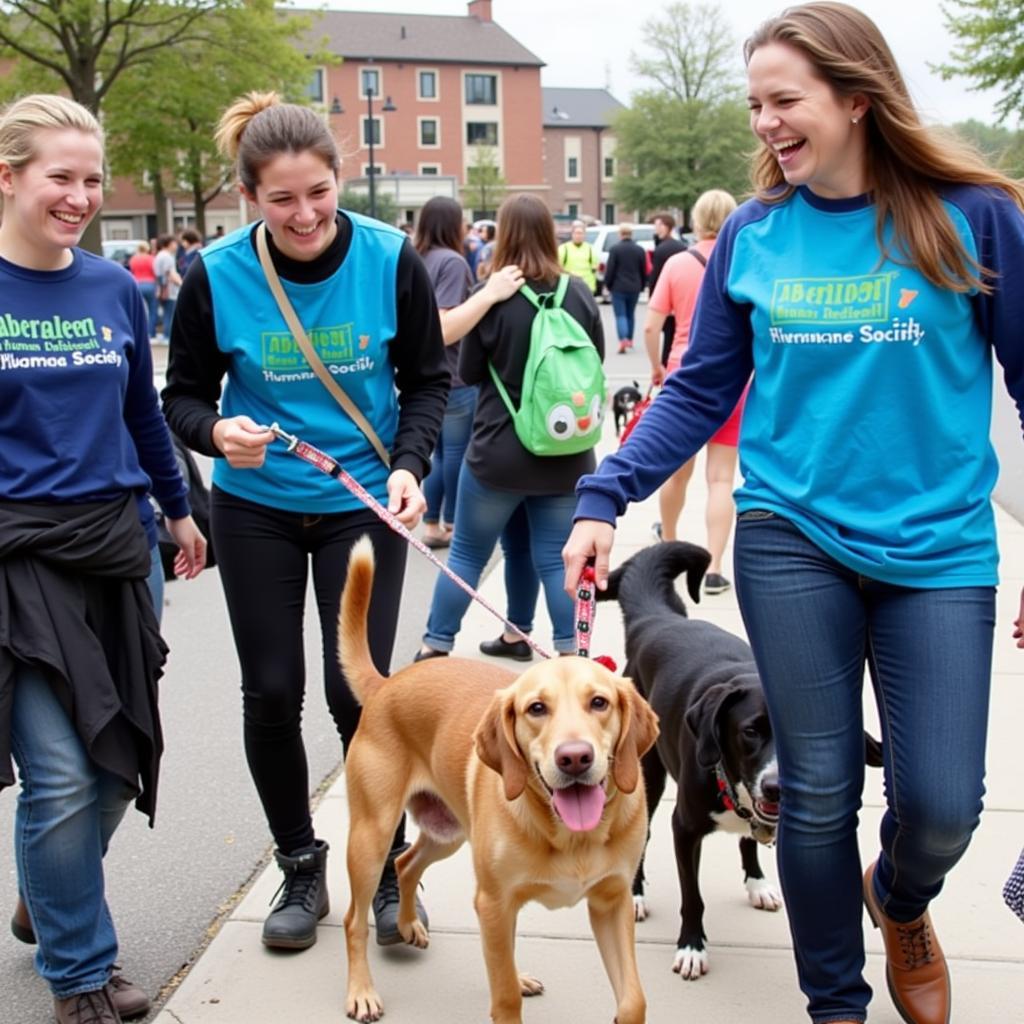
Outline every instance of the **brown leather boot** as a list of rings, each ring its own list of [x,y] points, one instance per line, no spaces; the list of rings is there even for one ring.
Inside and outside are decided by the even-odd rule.
[[[64,999],[54,998],[54,1010],[57,1024],[121,1024],[121,1018],[110,997],[109,987],[98,990],[82,993]]]
[[[876,864],[871,864],[864,876],[864,899],[869,916],[876,928],[880,929],[886,951],[886,974],[889,991],[898,1012],[907,1024],[949,1024],[951,1011],[950,981],[946,960],[933,930],[929,912],[909,923],[896,922],[887,917],[879,906],[873,885]]]
[[[27,907],[23,900],[19,896],[10,924],[12,934],[21,942],[32,945],[36,943],[36,939]]]
[[[151,1008],[151,1001],[143,989],[122,976],[119,972],[116,963],[107,988],[112,1002],[123,1020],[128,1020],[146,1015]]]

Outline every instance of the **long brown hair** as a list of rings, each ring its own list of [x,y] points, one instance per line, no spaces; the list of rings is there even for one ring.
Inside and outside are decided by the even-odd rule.
[[[450,197],[436,196],[428,200],[421,209],[416,229],[414,245],[418,253],[422,255],[435,248],[447,248],[462,254],[463,212],[459,203]]]
[[[539,197],[531,194],[517,194],[507,198],[499,208],[497,222],[497,241],[495,245],[493,269],[497,270],[508,265],[517,265],[527,280],[553,283],[560,275],[554,220],[547,207]]]
[[[888,45],[876,25],[861,11],[840,2],[813,2],[788,9],[762,24],[743,45],[747,63],[756,49],[771,43],[781,43],[801,51],[840,98],[862,93],[871,103],[866,113],[868,181],[876,211],[876,233],[883,260],[889,258],[911,263],[933,284],[961,293],[977,288],[990,293],[993,273],[982,267],[966,249],[935,189],[940,184],[974,184],[1001,189],[1024,211],[1024,186],[989,166],[977,152],[952,134],[923,124]],[[786,200],[795,188],[787,185],[775,155],[762,143],[755,154],[752,172],[758,198],[770,203]],[[884,232],[887,219],[892,218],[895,254],[885,242]]]

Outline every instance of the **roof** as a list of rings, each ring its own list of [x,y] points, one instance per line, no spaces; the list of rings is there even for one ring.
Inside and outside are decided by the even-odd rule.
[[[542,91],[543,126],[564,128],[581,127],[609,127],[616,112],[627,108],[605,89],[583,88],[554,88],[544,87]]]
[[[317,41],[326,34],[326,49],[345,58],[489,65],[543,66],[544,62],[521,44],[497,23],[470,16],[453,16],[298,9],[289,8],[285,11],[312,18],[311,37]]]

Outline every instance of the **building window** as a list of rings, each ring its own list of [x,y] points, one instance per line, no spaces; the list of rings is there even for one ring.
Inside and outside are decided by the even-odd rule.
[[[498,126],[496,122],[466,122],[466,141],[468,145],[498,145]]]
[[[385,173],[385,165],[375,164],[373,166],[373,176],[378,177]],[[371,165],[364,163],[362,172],[364,177],[368,177],[371,172]]]
[[[421,70],[418,74],[418,98],[422,100],[430,100],[437,99],[437,72],[432,70]]]
[[[466,74],[465,79],[465,104],[486,105],[497,105],[497,76],[489,74]]]
[[[323,68],[316,68],[313,71],[309,82],[306,89],[306,95],[310,102],[316,104],[322,104],[324,101],[324,90],[325,74]]]
[[[567,179],[572,180],[579,180],[579,174],[578,157],[569,157],[567,163]]]
[[[437,119],[433,118],[423,118],[419,120],[419,126],[420,146],[432,148],[439,146],[438,123]]]
[[[579,217],[579,203],[569,203],[567,206],[567,215],[574,219]]]
[[[604,215],[603,219],[606,224],[612,224],[617,222],[615,206],[613,203],[606,203],[604,206]]]
[[[615,177],[615,161],[614,157],[606,156],[603,162],[603,176],[607,181]]]
[[[419,174],[427,176],[435,176],[440,174],[440,167],[436,164],[419,164]]]
[[[368,146],[371,141],[371,131],[372,133],[372,143],[376,146],[382,145],[381,123],[381,119],[375,116],[372,120],[364,116],[362,119],[362,141],[364,146]]]
[[[360,94],[364,98],[371,94],[376,97],[381,95],[380,71],[376,69],[363,68],[361,72],[360,85]]]

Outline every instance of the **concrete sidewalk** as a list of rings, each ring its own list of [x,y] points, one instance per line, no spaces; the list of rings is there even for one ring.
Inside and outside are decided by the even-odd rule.
[[[1024,526],[997,509],[1002,558],[991,719],[988,792],[985,815],[971,847],[932,913],[951,966],[956,1021],[979,1024],[1024,1021],[1024,927],[1001,902],[1001,888],[1024,843],[1024,795],[1020,786],[1021,724],[1024,720],[1024,652],[1015,648],[1010,635],[1024,577]],[[669,818],[674,795],[670,790],[655,818],[647,859],[651,917],[637,927],[639,962],[652,1024],[758,1021],[762,1024],[793,1024],[806,1019],[804,999],[797,986],[784,910],[774,914],[754,910],[746,900],[735,837],[719,834],[705,842],[701,875],[711,959],[710,973],[698,983],[683,982],[671,970],[677,933],[679,899]],[[300,954],[271,954],[260,943],[261,926],[281,877],[273,865],[256,880],[155,1019],[158,1024],[247,1024],[343,1021],[346,969],[342,921],[348,899],[344,865],[347,810],[343,778],[337,779],[316,812],[317,834],[331,842],[330,885],[333,912],[321,924],[317,946]],[[431,948],[371,947],[371,965],[391,1023],[404,1024],[476,1024],[488,1018],[488,989],[472,903],[473,872],[467,848],[426,872],[423,898],[431,917]],[[520,968],[541,978],[547,992],[523,1005],[525,1022],[609,1021],[615,1009],[583,905],[553,913],[533,904],[519,918],[517,956]],[[651,541],[650,526],[658,517],[656,500],[632,507],[619,525],[614,565]],[[875,991],[871,1024],[899,1024],[887,992],[878,933],[867,926],[868,978]],[[624,663],[622,629],[617,604],[599,605],[592,649]],[[860,834],[865,862],[875,856],[882,801],[880,772],[869,774]],[[471,605],[455,653],[478,658],[478,641],[494,636],[500,627],[479,605]],[[690,608],[692,614],[744,635],[732,590]],[[703,542],[703,464],[697,468],[681,526],[684,537]],[[502,572],[494,571],[481,590],[497,607],[504,607]],[[762,850],[762,864],[773,881],[776,877],[773,852]],[[541,610],[537,638],[548,645],[551,631]],[[872,706],[866,720],[877,721]]]

